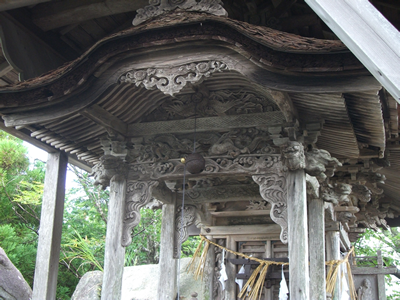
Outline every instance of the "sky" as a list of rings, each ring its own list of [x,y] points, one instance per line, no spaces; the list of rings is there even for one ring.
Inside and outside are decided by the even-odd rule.
[[[25,142],[23,142],[24,146],[26,146],[28,150],[28,156],[31,163],[31,164],[36,160],[34,159],[38,159],[45,162],[47,161],[47,152],[29,143]],[[77,184],[73,182],[76,176],[70,171],[67,171],[66,186],[66,191],[67,191],[73,187],[77,187]]]

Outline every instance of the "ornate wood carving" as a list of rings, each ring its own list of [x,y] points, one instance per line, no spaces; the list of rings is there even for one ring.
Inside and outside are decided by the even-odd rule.
[[[155,69],[150,68],[145,70],[132,70],[120,77],[119,81],[122,82],[135,84],[137,86],[141,85],[150,90],[156,88],[165,94],[172,95],[177,94],[187,83],[198,84],[202,82],[207,77],[216,72],[220,72],[228,70],[228,68],[226,64],[220,61],[201,61],[203,62],[192,63],[175,67]]]
[[[166,134],[148,138],[137,138],[132,140],[126,160],[132,163],[154,162],[165,161],[171,159],[179,159],[183,156],[192,153],[193,149],[204,156],[229,156],[233,158],[237,157],[241,154],[274,154],[277,150],[269,145],[270,139],[267,132],[253,128],[235,129],[223,134],[215,133],[198,133],[195,148],[193,145],[192,134],[184,134],[178,135]]]
[[[225,263],[222,259],[222,249],[218,247],[214,247],[215,255],[215,264],[213,282],[213,298],[211,299],[220,300],[224,300],[225,298],[221,281],[220,281],[222,266],[223,263]],[[226,240],[224,239],[217,239],[216,242],[219,245],[225,247],[226,245]]]
[[[270,215],[272,220],[276,223],[281,226],[281,231],[280,238],[283,243],[288,243],[288,234],[287,211],[287,195],[286,178],[284,173],[274,173],[272,174],[258,175],[254,175],[253,179],[260,187],[260,193],[263,199],[271,204],[271,211]]]
[[[349,201],[349,195],[351,194],[352,190],[352,186],[348,184],[342,183],[334,184],[330,184],[324,183],[321,187],[321,197],[324,201],[333,203],[334,205],[338,205],[346,203],[350,202]]]
[[[97,185],[101,185],[103,189],[110,185],[110,181],[113,176],[119,174],[126,175],[128,167],[123,161],[120,157],[116,157],[112,155],[105,155],[100,158],[100,162],[93,167],[91,175],[94,176],[95,181],[94,184]]]
[[[304,148],[302,144],[298,142],[294,141],[290,141],[282,147],[282,151],[283,161],[288,170],[292,171],[300,169],[304,169],[306,165],[304,150]]]
[[[194,11],[211,14],[219,16],[226,16],[228,15],[226,11],[222,6],[222,1],[218,0],[202,0],[198,2],[194,0],[149,0],[150,5],[140,9],[138,9],[135,18],[132,23],[135,26],[140,24],[152,18],[171,11],[179,8],[180,9],[188,11]]]
[[[196,111],[197,118],[217,116],[248,114],[263,113],[268,112],[279,111],[278,106],[271,100],[264,96],[245,89],[235,91],[229,90],[208,91],[204,84],[201,85],[196,93],[192,94],[177,95],[176,97],[166,99],[164,103],[150,114],[141,120],[141,122],[147,122],[177,120],[193,117]]]
[[[270,154],[272,155],[241,155],[235,158],[221,156],[216,158],[206,158],[206,163],[204,171],[200,174],[203,176],[214,174],[227,175],[236,174],[260,174],[274,170],[282,169],[282,167],[279,155]],[[179,179],[182,177],[184,168],[183,164],[177,159],[173,159],[165,162],[163,162],[136,164],[130,164],[129,178],[148,179],[152,179],[156,180],[161,179]]]
[[[152,196],[152,189],[158,185],[158,181],[144,181],[128,180],[127,185],[127,192],[125,206],[125,213],[123,229],[122,236],[122,246],[127,247],[131,242],[131,231],[134,227],[138,225],[140,221],[140,209],[144,206],[151,200]]]
[[[180,255],[179,250],[179,245],[186,241],[189,237],[187,228],[195,222],[196,216],[196,207],[189,205],[185,205],[183,209],[183,218],[182,215],[182,207],[178,207],[175,217],[176,218],[175,223],[174,247],[174,258],[179,258]]]

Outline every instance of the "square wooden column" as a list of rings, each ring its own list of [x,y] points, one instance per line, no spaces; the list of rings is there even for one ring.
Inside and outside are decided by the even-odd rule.
[[[31,299],[38,300],[53,300],[56,296],[57,278],[60,252],[60,248],[63,218],[66,172],[68,159],[65,153],[58,152],[56,153],[49,153],[46,168],[43,198],[42,205],[37,256],[35,269],[33,295]]]
[[[325,248],[324,203],[323,199],[316,199],[310,199],[308,202],[308,213],[309,235],[310,268],[310,299],[321,300],[326,300],[326,279],[325,256]]]
[[[175,219],[176,209],[176,198],[170,203],[164,203],[162,209],[162,217],[161,240],[159,268],[159,278],[157,294],[157,299],[174,300],[177,294],[177,260],[173,258],[174,252]]]
[[[125,249],[122,245],[122,238],[123,224],[125,212],[126,184],[126,178],[122,175],[114,175],[111,180],[110,185],[110,195],[107,224],[107,228],[105,248],[104,271],[101,296],[101,300],[113,300],[121,298],[122,279],[124,268]]]
[[[289,271],[290,277],[289,282],[290,298],[298,300],[309,300],[309,283],[308,244],[307,208],[306,179],[306,175],[303,169],[298,170],[290,171],[289,170],[287,180],[287,200],[288,222],[288,238],[289,260]]]
[[[340,235],[338,231],[327,231],[326,234],[326,255],[327,261],[334,260],[339,260],[341,259],[340,248]],[[332,296],[332,300],[336,300],[340,299],[340,273],[338,273],[334,293]]]

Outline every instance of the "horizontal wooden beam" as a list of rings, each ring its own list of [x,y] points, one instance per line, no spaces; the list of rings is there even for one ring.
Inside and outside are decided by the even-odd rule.
[[[32,9],[33,19],[35,24],[45,31],[93,19],[116,14],[134,11],[149,4],[148,0],[79,0],[67,0],[65,1],[55,1],[37,6]]]
[[[217,235],[234,235],[241,234],[239,235],[248,234],[256,235],[259,234],[264,234],[264,235],[268,234],[276,236],[279,240],[279,235],[281,230],[280,226],[276,224],[272,224],[268,225],[245,225],[223,226],[206,226],[201,229],[201,235],[211,235],[209,236]]]
[[[52,1],[50,0],[3,0],[1,1],[0,2],[0,11],[4,11],[18,8],[28,6],[35,5],[40,3]]]
[[[400,104],[400,75],[398,70],[400,69],[400,32],[367,0],[359,0],[355,1],[345,0],[304,0],[321,18],[372,74],[386,89],[396,100]]]
[[[4,76],[5,75],[10,72],[13,68],[6,60],[5,62],[1,63],[0,66],[0,77]]]
[[[104,127],[112,129],[125,136],[127,134],[127,130],[128,126],[118,118],[113,115],[99,106],[97,105],[92,105],[92,106],[85,108],[80,114],[90,119],[96,123]]]
[[[261,196],[259,191],[259,187],[254,185],[242,184],[236,185],[223,185],[204,188],[198,188],[194,189],[186,190],[185,194],[185,198],[187,203],[206,203],[221,202],[244,201],[249,201],[253,200],[258,201],[264,201]],[[182,198],[182,192],[178,192],[178,199]]]
[[[257,216],[262,215],[262,216],[271,214],[270,213],[270,210],[247,210],[243,211],[224,211],[214,212],[210,212],[211,215],[215,217],[229,217],[238,216],[242,217],[247,216]]]
[[[353,275],[359,275],[357,274],[364,275],[372,275],[387,274],[398,275],[400,274],[400,270],[395,267],[378,268],[374,267],[359,267],[351,266],[351,270]]]
[[[273,112],[257,113],[252,114],[228,116],[209,117],[196,119],[196,128],[197,132],[216,131],[238,128],[239,125],[242,128],[246,128],[258,126],[278,126],[285,123],[285,118],[282,112],[278,111]],[[195,121],[194,119],[183,119],[185,120],[166,121],[143,123],[137,123],[129,125],[128,135],[134,137],[145,136],[157,134],[165,134],[173,132],[176,133],[192,133],[194,129]]]

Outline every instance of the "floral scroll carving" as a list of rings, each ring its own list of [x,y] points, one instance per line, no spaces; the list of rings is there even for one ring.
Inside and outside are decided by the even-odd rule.
[[[126,73],[125,75],[121,76],[119,81],[123,83],[131,83],[137,86],[141,85],[150,90],[156,88],[165,94],[172,95],[177,94],[181,89],[185,87],[187,83],[198,84],[202,82],[207,77],[216,72],[220,72],[228,70],[228,66],[224,63],[219,61],[201,61],[203,62],[192,63],[185,65],[169,68],[149,68],[145,70],[133,70]]]
[[[275,174],[255,175],[254,174],[253,179],[260,187],[260,194],[262,198],[271,204],[271,211],[270,216],[272,220],[276,223],[281,226],[281,231],[280,238],[282,242],[286,244],[288,241],[288,231],[287,208],[287,193],[286,178],[284,174]]]
[[[137,14],[135,18],[132,23],[135,26],[140,24],[152,18],[168,12],[178,8],[183,10],[190,11],[194,11],[203,12],[220,16],[226,16],[228,15],[226,11],[222,6],[222,1],[218,0],[202,0],[198,2],[194,0],[150,0],[149,5],[143,8],[137,10]]]
[[[158,185],[158,181],[131,181],[133,180],[127,182],[127,192],[125,206],[125,213],[123,225],[122,240],[122,246],[129,246],[132,240],[131,235],[131,230],[139,224],[141,216],[140,215],[140,209],[148,203],[152,198],[152,189]]]

